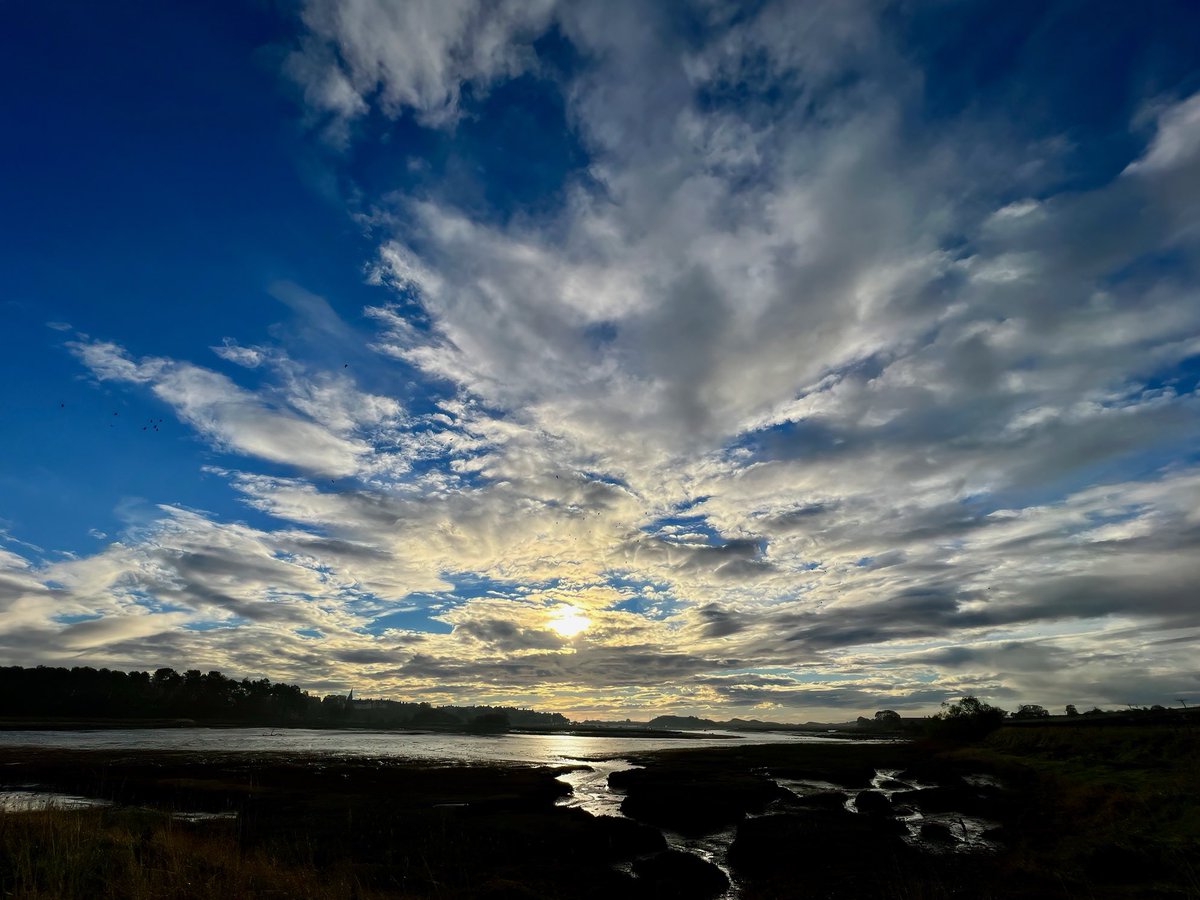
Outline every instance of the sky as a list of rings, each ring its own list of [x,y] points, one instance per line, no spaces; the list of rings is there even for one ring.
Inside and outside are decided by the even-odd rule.
[[[531,706],[581,717],[640,718],[664,712],[791,721],[842,720],[883,708],[919,716],[968,693],[1007,707],[1200,703],[1200,6],[1117,2],[488,0],[77,4],[0,4],[0,413],[0,664],[218,670],[362,696]]]

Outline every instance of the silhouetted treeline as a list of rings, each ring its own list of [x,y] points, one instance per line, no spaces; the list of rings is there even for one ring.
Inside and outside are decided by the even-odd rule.
[[[1106,711],[1096,707],[1081,714],[1072,703],[1065,707],[1064,715],[1052,716],[1048,710],[1037,704],[1024,704],[1012,713],[983,702],[971,695],[953,703],[943,703],[941,712],[919,722],[921,732],[937,738],[968,741],[981,739],[1002,726],[1064,727],[1138,725],[1150,726],[1165,725],[1194,725],[1200,722],[1200,710],[1192,708],[1171,709],[1158,704],[1148,707],[1130,706],[1123,710]]]
[[[356,699],[346,703],[344,715],[349,723],[388,727],[468,728],[472,730],[493,731],[505,730],[510,727],[529,728],[560,728],[569,726],[569,720],[561,714],[506,707],[476,706],[453,706],[433,707],[429,704],[386,700]]]
[[[0,667],[0,716],[21,717],[122,718],[185,718],[230,721],[285,723],[320,719],[322,702],[295,686],[263,679],[237,681],[214,671],[189,670],[181,674],[170,668],[160,668],[153,673],[77,667],[71,669],[44,667]]]
[[[158,669],[154,673],[77,667],[69,669],[40,666],[36,668],[0,667],[0,717],[43,719],[190,719],[214,722],[274,725],[370,725],[376,727],[411,727],[503,731],[511,727],[565,727],[571,723],[561,714],[493,706],[433,707],[429,703],[382,700],[354,700],[336,693],[319,699],[296,686],[264,679],[235,681],[216,671]]]

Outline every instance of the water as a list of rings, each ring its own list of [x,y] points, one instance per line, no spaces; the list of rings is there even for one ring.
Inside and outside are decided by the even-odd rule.
[[[608,736],[598,737],[563,734],[522,734],[476,735],[432,732],[290,729],[274,732],[264,729],[238,728],[175,728],[167,729],[113,729],[82,731],[0,731],[0,747],[11,748],[126,751],[147,750],[205,753],[277,752],[288,754],[315,754],[345,757],[395,758],[470,763],[497,763],[527,765],[561,765],[624,756],[656,750],[775,743],[825,743],[846,740],[821,735],[774,733],[703,732],[692,738]]]
[[[0,813],[21,813],[53,810],[66,811],[104,808],[112,806],[111,801],[68,794],[50,790],[43,790],[40,785],[33,784],[11,789],[0,789]],[[238,815],[235,811],[215,812],[182,811],[170,813],[172,819],[188,823],[202,823],[216,821],[234,821]]]
[[[623,816],[620,807],[625,795],[608,787],[608,778],[611,773],[636,767],[625,760],[617,759],[605,761],[591,761],[586,768],[577,769],[559,776],[557,780],[569,785],[573,792],[559,801],[558,805],[573,808],[580,808],[594,815]]]
[[[955,812],[938,813],[924,812],[917,808],[910,808],[910,812],[895,815],[897,819],[905,825],[908,832],[905,839],[910,845],[932,853],[994,851],[999,847],[984,837],[985,833],[999,824],[987,819]],[[776,783],[801,798],[817,793],[836,792],[843,794],[843,808],[851,813],[859,814],[854,800],[858,792],[824,781],[777,778]],[[877,769],[871,781],[870,788],[882,794],[890,801],[898,792],[936,787],[935,785],[910,779],[901,783],[899,777],[900,769]],[[940,844],[926,840],[921,835],[921,826],[931,821],[948,827],[955,841],[950,844]],[[986,775],[968,775],[964,778],[969,784],[998,788],[1003,786],[994,778]]]
[[[52,809],[61,810],[74,810],[101,807],[111,805],[108,801],[60,793],[23,789],[0,790],[0,813],[44,811]],[[36,784],[23,787],[36,788]]]

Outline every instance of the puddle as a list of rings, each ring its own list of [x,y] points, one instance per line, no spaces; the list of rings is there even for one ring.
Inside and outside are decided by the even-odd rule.
[[[113,807],[112,801],[34,789],[37,785],[27,785],[19,788],[0,790],[0,813],[16,813],[55,810],[70,811]],[[185,811],[170,813],[172,820],[190,823],[236,820],[237,811],[210,812]]]
[[[73,810],[106,807],[112,804],[108,801],[47,791],[23,790],[0,790],[0,812],[28,812],[50,810]]]
[[[801,779],[776,778],[775,783],[799,797],[805,797],[815,794],[833,792],[845,793],[847,789],[840,785],[825,781]]]
[[[913,779],[902,779],[898,777],[901,770],[897,769],[878,769],[871,781],[871,789],[884,794],[890,800],[895,793],[910,790],[920,790],[935,787],[933,784],[921,782]]]
[[[237,815],[236,811],[229,811],[225,812],[177,812],[172,814],[171,819],[188,823],[200,823],[216,821],[231,821],[236,820]]]

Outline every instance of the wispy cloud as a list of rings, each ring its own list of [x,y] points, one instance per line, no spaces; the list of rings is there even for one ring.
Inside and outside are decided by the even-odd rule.
[[[100,342],[74,342],[71,348],[98,379],[105,381],[121,381],[148,386],[157,397],[173,408],[178,416],[221,449],[322,474],[347,475],[358,470],[361,459],[370,449],[367,443],[345,435],[353,421],[348,411],[338,407],[339,392],[335,384],[324,389],[328,404],[320,412],[340,426],[342,434],[294,411],[272,405],[262,396],[241,387],[224,375],[192,364],[157,358],[134,361],[116,344]],[[313,406],[313,396],[295,398],[298,406]]]
[[[316,114],[327,116],[327,133],[336,140],[345,140],[347,126],[377,104],[391,115],[413,109],[427,125],[450,125],[460,114],[460,97],[465,86],[484,91],[495,80],[515,77],[536,60],[529,43],[547,27],[553,0],[508,0],[487,4],[472,0],[420,0],[400,5],[370,0],[350,5],[305,2],[301,13],[307,32],[285,63],[285,71],[303,90],[305,101]]]

